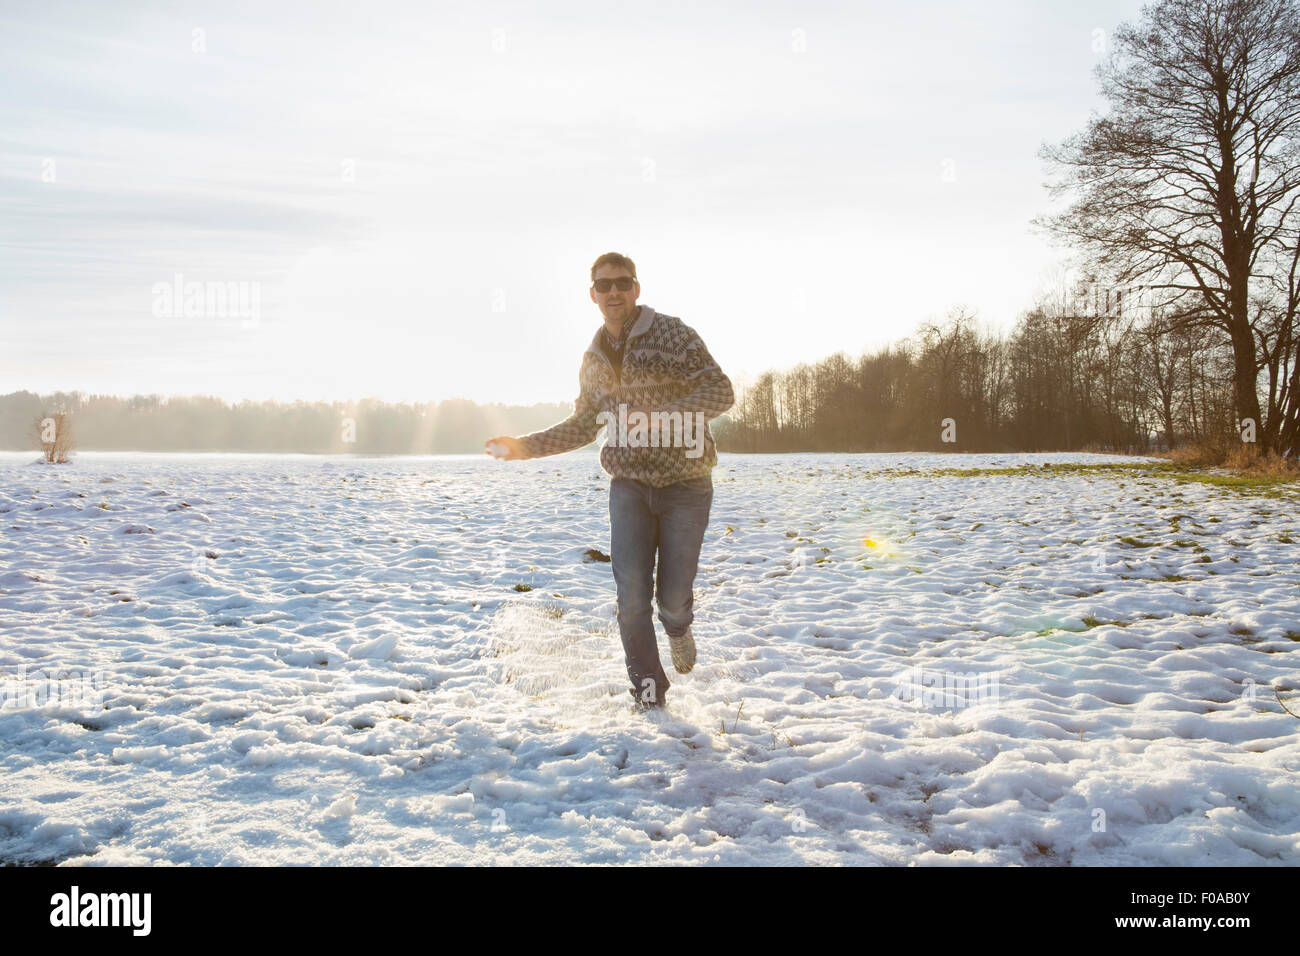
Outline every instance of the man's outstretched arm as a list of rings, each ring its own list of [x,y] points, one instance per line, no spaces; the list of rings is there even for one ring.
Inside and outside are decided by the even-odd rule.
[[[582,385],[580,375],[580,391],[575,403],[575,410],[569,418],[549,428],[505,441],[500,437],[489,441],[503,442],[509,450],[508,460],[538,458],[567,452],[587,445],[597,437],[601,426],[596,417],[599,410],[590,392]]]

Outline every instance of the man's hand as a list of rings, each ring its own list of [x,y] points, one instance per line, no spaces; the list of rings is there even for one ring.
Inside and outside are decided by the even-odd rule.
[[[526,458],[522,445],[517,438],[508,436],[499,436],[485,441],[485,452],[505,460],[522,460]],[[494,454],[493,445],[497,446],[497,450]]]

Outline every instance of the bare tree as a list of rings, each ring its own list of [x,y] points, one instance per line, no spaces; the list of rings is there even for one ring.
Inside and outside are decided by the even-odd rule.
[[[1177,436],[1174,413],[1181,342],[1165,321],[1157,315],[1135,326],[1135,332],[1141,345],[1143,361],[1141,367],[1147,378],[1149,390],[1157,405],[1166,448],[1172,451],[1177,445]]]
[[[32,436],[42,454],[46,463],[67,463],[73,446],[70,417],[64,412],[39,415],[32,425]]]
[[[1044,146],[1041,155],[1065,175],[1049,187],[1054,195],[1076,190],[1077,199],[1065,212],[1037,218],[1036,223],[1079,247],[1088,261],[1119,286],[1139,286],[1190,324],[1220,328],[1232,344],[1236,416],[1257,422],[1261,447],[1275,446],[1283,434],[1295,434],[1295,404],[1268,397],[1269,419],[1262,421],[1257,378],[1268,362],[1267,346],[1290,348],[1275,363],[1288,374],[1274,374],[1267,386],[1276,391],[1295,378],[1300,208],[1300,11],[1293,0],[1164,0],[1144,9],[1144,22],[1118,28],[1113,55],[1097,68],[1102,90],[1113,107],[1108,116],[1091,118],[1085,130],[1057,146]],[[1269,317],[1251,313],[1251,300],[1273,297],[1280,311]],[[1270,318],[1275,328],[1270,342],[1261,318]]]

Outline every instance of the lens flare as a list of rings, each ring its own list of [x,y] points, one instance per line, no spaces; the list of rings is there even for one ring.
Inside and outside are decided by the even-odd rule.
[[[891,542],[884,539],[874,539],[870,537],[863,538],[863,544],[866,548],[879,554],[888,555],[892,555],[896,552]]]

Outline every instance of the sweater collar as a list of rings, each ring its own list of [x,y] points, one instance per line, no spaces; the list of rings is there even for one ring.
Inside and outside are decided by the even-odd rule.
[[[622,349],[626,352],[628,344],[633,337],[640,335],[647,331],[652,324],[656,311],[648,305],[640,305],[635,317],[628,320],[632,322],[630,330],[625,334]],[[587,350],[603,356],[602,346],[602,339],[605,333],[603,324],[598,328]]]

